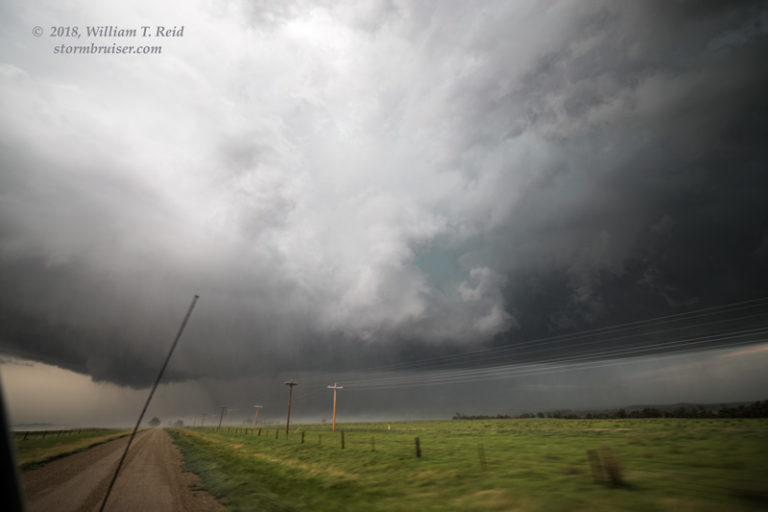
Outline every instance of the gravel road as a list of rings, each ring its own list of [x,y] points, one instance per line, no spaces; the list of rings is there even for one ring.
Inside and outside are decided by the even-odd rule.
[[[182,456],[168,434],[163,429],[153,428],[137,434],[107,503],[106,512],[171,512],[184,511],[197,512],[226,510],[210,494],[202,490],[191,490],[191,486],[199,485],[199,481],[194,474],[182,471]],[[127,442],[127,437],[97,446],[82,452],[47,463],[43,467],[23,472],[21,478],[28,512],[87,512],[98,511],[112,475]]]

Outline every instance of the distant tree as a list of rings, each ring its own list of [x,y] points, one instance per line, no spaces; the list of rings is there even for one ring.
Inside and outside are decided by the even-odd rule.
[[[176,420],[173,425],[175,427],[182,427],[184,426],[184,422],[183,421],[179,419],[180,420]]]
[[[159,418],[155,417],[154,417],[149,421],[150,426],[155,427],[159,425],[160,425],[161,422]]]
[[[577,413],[567,410],[519,414],[518,418],[527,418],[586,419],[671,418],[768,418],[768,400],[758,401],[759,402],[740,404],[729,407],[717,404],[705,405],[693,405],[689,407],[679,407],[672,409],[662,409],[655,407],[647,407],[628,411],[624,408],[616,410],[590,411],[583,413]],[[495,416],[483,415],[468,415],[458,412],[453,416],[453,420],[473,420],[506,419],[511,416],[499,414]]]

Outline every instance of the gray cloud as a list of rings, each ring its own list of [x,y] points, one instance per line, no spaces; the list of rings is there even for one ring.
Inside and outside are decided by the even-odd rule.
[[[136,387],[148,385],[192,293],[203,296],[169,378],[239,379],[260,371],[271,375],[292,370],[334,371],[409,358],[429,357],[515,340],[764,295],[768,285],[765,263],[765,101],[768,16],[762,3],[483,3],[373,2],[364,4],[230,3],[222,8],[174,6],[158,13],[187,25],[185,39],[168,43],[158,58],[61,57],[27,34],[32,19],[62,21],[61,13],[11,2],[5,8],[0,66],[2,165],[0,177],[0,277],[2,281],[0,348],[6,353],[61,366],[104,380]],[[72,3],[68,16],[86,23],[99,18],[126,24],[147,24],[138,10]]]

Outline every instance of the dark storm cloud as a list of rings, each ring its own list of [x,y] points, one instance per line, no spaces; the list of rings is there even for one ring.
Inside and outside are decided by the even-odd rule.
[[[766,53],[767,20],[764,6],[758,3],[706,5],[664,2],[627,6],[589,4],[591,9],[574,9],[561,33],[554,34],[518,75],[508,53],[492,51],[515,42],[515,34],[499,38],[504,16],[489,16],[483,34],[468,44],[473,69],[452,84],[455,115],[467,121],[467,130],[455,135],[457,165],[470,175],[481,174],[503,145],[536,133],[546,148],[546,161],[537,162],[536,148],[524,159],[505,162],[511,176],[523,165],[529,179],[506,183],[514,198],[498,223],[475,247],[484,262],[507,273],[507,303],[529,336],[565,327],[584,327],[601,321],[657,314],[667,309],[694,304],[712,304],[766,293],[768,277],[760,249],[765,230],[766,154],[761,139],[765,133],[767,68],[756,64]],[[531,316],[544,317],[533,323]]]
[[[521,3],[368,3],[363,5],[279,3],[196,10],[189,15],[197,33],[162,61],[79,60],[62,64],[28,46],[13,46],[2,59],[3,143],[0,207],[1,350],[14,355],[58,365],[104,380],[132,386],[148,385],[193,292],[202,298],[168,375],[170,379],[235,378],[297,370],[330,371],[444,355],[478,347],[764,295],[768,292],[765,151],[768,20],[762,3]],[[94,16],[87,6],[76,4],[78,14]],[[13,19],[29,17],[17,4]]]

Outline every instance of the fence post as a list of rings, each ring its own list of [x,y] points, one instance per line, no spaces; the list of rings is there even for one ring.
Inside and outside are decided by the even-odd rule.
[[[341,449],[345,449],[345,434],[343,430],[341,432]]]
[[[421,450],[419,437],[416,437],[415,440],[415,448],[416,456],[417,458],[421,458]]]
[[[626,484],[623,478],[621,466],[618,459],[614,455],[610,447],[606,445],[602,447],[599,454],[600,458],[600,463],[602,467],[602,472],[607,483],[614,487],[622,487]]]
[[[593,450],[587,450],[588,459],[590,464],[591,470],[593,477],[595,483],[602,483],[604,479],[603,474],[602,466],[600,462],[599,457],[597,450],[591,449]]]
[[[279,435],[279,429],[276,429],[275,434],[275,439],[278,439]]]
[[[261,436],[262,428],[260,428],[259,427],[257,436],[261,437],[259,436]]]
[[[301,444],[304,444],[305,438],[305,433],[303,430],[301,433]]]

